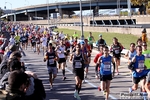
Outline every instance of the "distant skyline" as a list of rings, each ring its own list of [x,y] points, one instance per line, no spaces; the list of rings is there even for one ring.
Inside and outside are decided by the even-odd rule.
[[[42,4],[46,4],[48,0],[1,0],[0,2],[0,6],[3,10],[6,5],[6,9],[11,9],[11,5],[12,5],[12,9],[21,7],[35,5]],[[75,1],[80,1],[78,0],[49,0],[49,3],[62,2]],[[6,2],[8,3],[5,3]]]

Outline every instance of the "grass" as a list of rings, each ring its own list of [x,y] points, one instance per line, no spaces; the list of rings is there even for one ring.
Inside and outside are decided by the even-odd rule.
[[[99,34],[102,34],[103,38],[104,40],[105,38],[106,43],[109,45],[113,44],[112,43],[112,39],[113,37],[117,37],[119,41],[125,48],[129,49],[130,43],[136,43],[136,42],[139,37],[136,36],[131,34],[127,34],[113,33],[106,33],[92,32],[93,35],[96,41],[99,39]],[[53,31],[60,31],[58,32],[63,31],[64,34],[69,34],[69,36],[72,36],[75,30],[79,35],[80,37],[81,32],[76,30],[67,29],[59,28],[61,29],[56,29]],[[89,34],[89,32],[85,31],[84,30],[84,34],[85,38],[88,38]],[[148,45],[150,45],[150,42],[148,42]],[[147,48],[150,49],[150,47]]]

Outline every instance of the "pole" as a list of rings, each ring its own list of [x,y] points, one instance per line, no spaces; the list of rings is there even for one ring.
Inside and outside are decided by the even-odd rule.
[[[127,0],[128,8],[128,16],[131,17],[131,0]]]
[[[82,0],[80,0],[80,20],[81,32],[81,40],[85,40],[84,39],[83,26],[83,22],[82,11]]]
[[[47,0],[47,13],[48,23],[48,27],[50,25],[49,20],[49,0]]]
[[[12,14],[12,5],[10,2],[5,2],[5,5],[7,3],[11,5],[11,14]],[[11,16],[11,22],[12,20],[13,22],[12,15]]]

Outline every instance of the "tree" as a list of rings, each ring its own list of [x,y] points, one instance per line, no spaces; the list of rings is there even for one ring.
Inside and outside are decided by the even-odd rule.
[[[148,8],[149,10],[150,6],[150,0],[131,0],[131,4],[135,5],[136,6],[140,6],[139,9],[140,14],[143,14],[143,11],[145,15],[146,13],[146,8]]]
[[[2,16],[4,12],[3,11],[0,7],[0,16]]]

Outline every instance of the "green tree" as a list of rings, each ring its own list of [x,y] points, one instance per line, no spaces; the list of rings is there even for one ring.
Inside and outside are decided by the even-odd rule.
[[[139,10],[140,14],[143,14],[143,11],[145,15],[146,13],[146,9],[148,11],[149,8],[150,10],[150,0],[131,0],[131,4],[135,5],[136,6],[140,6]]]
[[[3,11],[0,7],[0,16],[4,15],[3,14]]]

